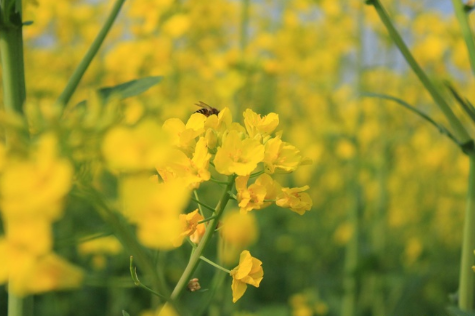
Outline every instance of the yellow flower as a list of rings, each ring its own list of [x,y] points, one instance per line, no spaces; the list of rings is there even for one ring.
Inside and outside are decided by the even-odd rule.
[[[81,254],[97,254],[97,253],[114,255],[120,253],[122,250],[122,244],[118,241],[116,237],[112,236],[105,236],[107,237],[102,237],[91,240],[86,241],[79,244],[78,249]]]
[[[267,172],[271,174],[275,172],[291,172],[297,169],[300,164],[302,159],[302,155],[298,149],[292,145],[281,140],[281,135],[278,135],[274,138],[273,138],[266,142],[265,147],[265,155],[264,162]]]
[[[258,228],[255,217],[252,213],[242,214],[236,210],[228,212],[224,215],[222,226],[220,230],[221,237],[224,242],[224,245],[222,255],[222,259],[224,263],[229,264],[236,262],[239,255],[244,249],[255,242],[258,237]]]
[[[161,164],[157,166],[157,171],[165,182],[176,179],[183,180],[190,188],[194,189],[198,188],[200,183],[210,179],[209,162],[211,156],[208,152],[205,138],[201,137],[196,145],[194,154],[192,159],[188,158],[185,153],[177,149],[171,150],[169,156],[161,162]]]
[[[256,168],[258,163],[262,161],[264,157],[264,146],[256,140],[248,138],[242,139],[240,133],[235,130],[231,130],[226,136],[221,147],[218,148],[214,161],[215,167],[218,172],[225,175],[237,174],[243,176],[248,175]]]
[[[178,181],[174,181],[163,183],[159,183],[143,176],[136,176],[122,179],[120,183],[120,194],[122,201],[123,211],[129,220],[133,223],[137,224],[137,232],[138,238],[145,246],[153,248],[166,250],[174,248],[174,242],[182,232],[182,227],[179,216],[188,203],[189,191],[183,183]]]
[[[285,208],[289,208],[290,210],[302,215],[307,211],[311,209],[312,205],[312,201],[308,193],[302,192],[309,189],[309,186],[306,186],[298,188],[282,188],[282,193],[277,199],[276,204],[281,207]]]
[[[182,233],[174,240],[175,246],[176,247],[180,247],[183,241],[183,240],[186,236],[190,236],[194,234],[198,226],[198,222],[204,219],[202,215],[200,214],[198,209],[196,209],[196,210],[187,214],[180,214],[179,217],[182,227]]]
[[[194,150],[196,142],[195,139],[203,134],[205,130],[204,126],[206,119],[206,117],[198,113],[194,113],[189,119],[185,125],[180,119],[174,118],[166,120],[163,125],[163,130],[167,132],[171,139],[171,144],[183,150],[187,155],[191,155]]]
[[[68,161],[57,157],[57,140],[51,133],[40,137],[38,148],[29,160],[14,160],[9,162],[0,181],[0,190],[2,197],[0,201],[0,207],[6,220],[14,219],[41,218],[51,221],[56,220],[61,215],[63,198],[70,190],[73,171],[72,167]]]
[[[79,268],[69,263],[54,253],[49,253],[42,255],[36,255],[14,245],[3,239],[0,242],[0,256],[2,259],[2,264],[0,268],[0,284],[8,281],[10,285],[9,289],[17,295],[21,296],[45,292],[55,290],[73,288],[77,287],[81,284],[83,277],[83,271]]]
[[[122,171],[126,172],[153,169],[155,165],[165,157],[169,144],[160,126],[151,120],[146,120],[131,128],[123,126],[116,127],[110,130],[106,135],[102,144],[102,153],[110,168],[115,171]]]
[[[191,22],[189,17],[185,14],[176,14],[166,21],[162,27],[163,31],[171,37],[173,38],[177,38],[181,36],[185,33],[186,33],[190,26]]]
[[[264,136],[270,135],[277,127],[279,123],[279,116],[275,113],[270,113],[262,118],[260,117],[262,116],[254,112],[250,109],[246,109],[243,115],[244,117],[244,122],[248,133],[251,138],[258,134],[262,134]]]
[[[190,241],[194,243],[195,244],[199,244],[206,231],[206,227],[204,223],[199,223],[201,224],[198,224],[195,231],[190,236]]]
[[[12,291],[20,295],[24,294],[39,293],[61,289],[70,289],[79,287],[82,282],[84,273],[80,268],[69,263],[64,259],[53,253],[48,254],[48,255],[41,257],[30,267],[31,269],[25,278],[21,278],[21,282],[16,282],[16,279],[10,279]]]
[[[256,258],[252,257],[249,251],[246,250],[241,253],[240,258],[239,265],[230,272],[233,279],[232,286],[233,300],[233,304],[242,297],[245,292],[247,288],[247,283],[258,288],[260,283],[263,278],[262,262]]]
[[[235,183],[236,183],[237,197],[238,204],[242,213],[246,213],[254,209],[259,209],[263,205],[266,194],[266,188],[263,186],[257,184],[253,184],[247,187],[247,183],[249,178],[249,175],[245,176],[240,176],[236,178]]]
[[[263,174],[256,179],[255,183],[247,187],[247,182],[250,176],[241,176],[236,178],[237,201],[241,211],[241,213],[245,213],[255,209],[262,209],[273,203],[265,200],[274,200],[277,195],[277,191],[281,191],[280,185],[272,179],[272,177],[267,174]]]

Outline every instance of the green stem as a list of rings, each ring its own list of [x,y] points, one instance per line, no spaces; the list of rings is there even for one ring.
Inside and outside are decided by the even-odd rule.
[[[473,311],[474,303],[474,273],[471,267],[473,266],[474,262],[475,236],[475,152],[469,152],[469,162],[470,166],[468,186],[466,211],[465,213],[463,237],[460,273],[459,278],[459,308],[464,311],[468,312]]]
[[[215,231],[214,228],[217,224],[221,215],[222,215],[225,207],[230,197],[228,192],[232,189],[234,184],[235,176],[230,176],[228,183],[217,206],[215,211],[216,217],[210,221],[207,227],[205,234],[197,247],[193,253],[182,275],[174,289],[171,295],[171,300],[177,300],[180,295],[186,286],[192,274],[196,268],[200,260],[200,258],[203,252]]]
[[[216,268],[223,271],[224,272],[228,273],[228,275],[231,271],[215,263],[203,256],[200,256],[200,259],[206,262]]]
[[[381,20],[385,26],[390,36],[407,62],[414,72],[446,117],[454,131],[454,133],[460,143],[463,144],[468,143],[471,139],[468,133],[439,92],[437,89],[429,79],[412,55],[407,46],[398,32],[395,28],[387,12],[379,0],[367,0],[366,3],[374,6]]]
[[[202,207],[207,208],[205,209],[211,210],[214,214],[215,210],[215,209],[202,202],[200,202],[198,198],[195,198],[191,197],[191,200],[197,203],[200,210],[200,214],[203,215],[201,208]]]
[[[10,114],[17,113],[22,115],[23,111],[23,106],[26,96],[24,68],[21,6],[21,1],[15,5],[12,1],[2,1],[0,9],[0,51],[2,67],[3,93],[3,103],[5,112]],[[26,300],[14,294],[12,290],[8,292],[8,316],[20,316],[29,313],[25,307]],[[12,142],[8,136],[7,141]]]
[[[12,291],[9,291],[8,296],[8,316],[19,316],[23,315],[23,299],[20,297],[12,293]]]
[[[94,41],[69,80],[65,88],[57,100],[57,103],[66,106],[76,89],[79,83],[90,64],[97,53],[103,42],[106,36],[110,30],[115,20],[116,19],[125,0],[116,0],[111,12],[102,28],[98,34]]]
[[[464,8],[464,4],[459,0],[452,0],[454,8],[455,14],[459,22],[463,38],[464,38],[467,48],[472,71],[475,75],[475,45],[472,32],[471,31],[469,22],[468,15]]]
[[[23,113],[23,104],[25,100],[25,83],[23,57],[22,28],[20,27],[5,27],[0,32],[0,46],[2,69],[5,112],[10,112]]]

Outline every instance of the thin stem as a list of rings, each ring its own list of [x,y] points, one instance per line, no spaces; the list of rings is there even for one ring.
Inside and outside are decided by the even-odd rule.
[[[65,88],[57,100],[57,103],[66,106],[76,89],[79,83],[90,64],[101,46],[112,26],[119,13],[122,6],[125,0],[116,0],[111,12],[102,28],[98,34],[94,41],[69,80]]]
[[[475,45],[472,32],[470,28],[469,20],[468,18],[468,14],[464,8],[464,5],[461,0],[452,0],[454,8],[455,14],[459,22],[462,34],[467,47],[469,58],[470,63],[471,65],[472,71],[475,75]]]
[[[129,267],[132,279],[135,285],[141,287],[146,290],[155,295],[162,298],[166,298],[165,296],[151,289],[143,284],[139,279],[137,273],[137,269],[133,263],[133,256],[130,256],[130,265]]]
[[[215,209],[211,207],[206,204],[199,201],[199,200],[192,197],[191,196],[191,200],[197,203],[199,207],[200,208],[200,206],[201,206],[207,209],[212,211],[214,214],[215,210]],[[201,211],[201,208],[200,211],[200,213],[203,215]]]
[[[215,263],[203,256],[200,256],[200,259],[206,262],[216,268],[225,272],[229,274],[231,271]]]
[[[459,280],[459,308],[464,311],[468,312],[473,311],[474,303],[474,274],[471,267],[474,265],[474,256],[473,252],[475,248],[475,153],[471,152],[469,155],[469,162],[470,166],[468,186],[467,197],[467,202],[464,223],[461,262]]]
[[[215,215],[213,216],[212,216],[208,218],[206,218],[198,222],[198,224],[205,223],[210,221],[216,218],[217,216]]]
[[[204,218],[203,208],[202,210],[202,205],[200,204],[199,197],[197,190],[194,190],[193,193],[194,193],[195,199],[192,198],[194,201],[198,203],[199,214],[200,213]]]
[[[374,6],[381,20],[385,26],[390,36],[407,62],[414,72],[446,117],[454,131],[454,133],[460,143],[463,144],[470,142],[471,138],[459,120],[455,115],[449,106],[414,58],[400,35],[394,26],[387,12],[379,0],[367,0],[366,3]]]
[[[213,229],[216,225],[220,217],[223,213],[224,209],[226,205],[229,200],[229,192],[232,188],[234,184],[235,176],[230,176],[228,183],[216,208],[216,216],[208,225],[205,233],[202,239],[192,255],[186,268],[171,295],[171,299],[174,300],[178,299],[178,298],[186,286],[192,274],[196,268],[200,260],[200,256],[201,256],[215,230]]]
[[[215,183],[226,185],[227,183],[228,182],[222,181],[220,181],[213,178],[210,178],[210,182],[211,181]]]

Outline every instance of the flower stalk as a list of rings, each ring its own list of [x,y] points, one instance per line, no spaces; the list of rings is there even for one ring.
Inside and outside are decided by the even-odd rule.
[[[464,311],[473,311],[474,305],[474,289],[475,283],[474,274],[472,267],[474,264],[474,256],[473,252],[475,248],[475,152],[469,152],[469,161],[470,167],[468,183],[467,200],[464,222],[462,249],[460,269],[459,280],[459,296],[458,307]]]
[[[118,15],[125,0],[117,0],[114,5],[105,23],[92,44],[89,49],[72,75],[63,91],[57,99],[57,103],[66,106],[76,89],[79,83],[90,64],[100,48]]]
[[[231,191],[234,185],[235,177],[234,175],[228,177],[228,183],[225,188],[223,192],[222,196],[217,205],[215,214],[216,217],[211,220],[207,226],[206,232],[199,244],[193,253],[184,271],[177,284],[172,292],[171,296],[171,300],[177,300],[180,295],[186,287],[187,284],[192,274],[195,270],[200,260],[202,254],[208,243],[215,231],[214,228],[218,222],[230,198],[229,191]]]

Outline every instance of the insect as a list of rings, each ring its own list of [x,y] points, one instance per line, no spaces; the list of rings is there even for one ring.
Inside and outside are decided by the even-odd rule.
[[[199,102],[194,105],[196,105],[200,107],[201,108],[193,113],[199,113],[204,115],[207,117],[209,117],[211,115],[218,115],[220,111],[201,101],[199,101]]]

